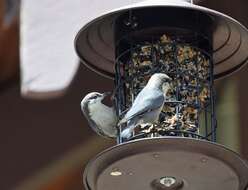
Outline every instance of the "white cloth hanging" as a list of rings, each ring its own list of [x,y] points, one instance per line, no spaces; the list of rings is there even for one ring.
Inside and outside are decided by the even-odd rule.
[[[79,61],[75,53],[74,46],[74,39],[76,34],[83,25],[92,18],[93,18],[102,13],[131,3],[142,1],[143,0],[129,0],[125,1],[121,0],[71,0],[73,1],[63,0],[58,1],[54,0],[44,0],[40,1],[26,0],[21,0],[21,22],[20,47],[21,69],[21,92],[23,97],[34,98],[49,98],[63,95],[67,88],[70,84],[75,75],[79,65]]]

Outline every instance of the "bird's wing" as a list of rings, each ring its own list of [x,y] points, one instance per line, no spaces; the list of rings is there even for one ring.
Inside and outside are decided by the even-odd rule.
[[[90,114],[88,107],[88,105],[87,104],[83,104],[85,105],[81,106],[82,111],[90,126],[96,133],[102,136],[106,137],[106,135],[103,131],[94,121],[90,119],[90,115],[89,112]]]
[[[125,116],[119,123],[120,124],[124,123],[137,116],[140,116],[149,111],[154,110],[159,108],[163,105],[164,101],[164,96],[162,92],[158,90],[152,90],[144,89],[139,93],[132,106]]]

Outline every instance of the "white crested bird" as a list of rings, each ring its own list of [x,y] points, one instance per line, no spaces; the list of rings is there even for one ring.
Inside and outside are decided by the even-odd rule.
[[[125,139],[127,139],[131,137],[134,130],[137,125],[145,124],[148,123],[152,123],[158,121],[160,113],[161,113],[164,103],[166,99],[166,94],[170,87],[170,84],[171,78],[165,74],[161,73],[157,73],[152,75],[147,84],[140,92],[135,99],[130,109],[126,114],[122,120],[117,124],[120,125],[124,123],[127,123],[127,127],[121,132],[121,137]]]
[[[105,93],[91,92],[85,96],[81,102],[81,109],[91,128],[99,135],[106,137],[113,138],[117,136],[117,127],[116,129],[117,123],[117,116],[114,107],[109,107],[102,103],[103,99],[107,96],[111,94],[109,93]]]

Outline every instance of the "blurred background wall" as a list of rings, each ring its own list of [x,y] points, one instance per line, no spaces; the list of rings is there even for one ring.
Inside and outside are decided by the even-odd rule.
[[[65,96],[56,99],[37,101],[25,99],[20,96],[19,77],[19,27],[18,16],[11,20],[11,23],[4,23],[4,12],[6,9],[6,1],[0,0],[0,128],[0,190],[7,190],[13,189],[20,190],[76,190],[83,189],[82,178],[82,174],[84,166],[91,157],[105,148],[111,146],[114,142],[96,136],[89,128],[80,111],[80,102],[83,96],[91,91],[102,91],[111,90],[113,85],[112,81],[103,78],[82,66],[80,66],[79,70],[70,88]],[[248,122],[248,108],[247,104],[248,90],[247,84],[248,78],[248,71],[247,66],[242,71],[235,73],[232,77],[216,82],[218,109],[218,142],[224,143],[230,148],[239,152],[248,159],[248,129],[246,125]],[[233,17],[248,27],[248,2],[245,0],[206,0],[200,2],[205,6],[209,7],[227,14]]]

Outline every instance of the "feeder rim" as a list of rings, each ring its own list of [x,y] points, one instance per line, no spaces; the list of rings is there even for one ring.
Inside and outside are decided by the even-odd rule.
[[[239,162],[238,166],[243,165],[247,170],[248,168],[248,162],[240,157],[240,155],[236,152],[228,148],[221,144],[209,141],[202,139],[188,138],[182,137],[173,137],[169,136],[167,137],[159,137],[147,138],[137,139],[122,143],[108,148],[103,151],[95,156],[95,157],[88,162],[84,170],[83,175],[83,181],[84,185],[89,189],[87,190],[91,190],[90,184],[88,182],[88,173],[91,169],[91,168],[94,164],[94,162],[98,160],[101,156],[103,156],[109,152],[113,151],[127,145],[132,146],[133,144],[140,143],[142,144],[144,142],[151,141],[150,143],[162,141],[164,140],[171,143],[176,141],[182,143],[182,147],[186,144],[191,143],[196,144],[200,143],[200,146],[205,146],[205,145],[209,148],[211,147],[216,150],[221,150],[227,152],[230,157],[231,155],[233,159],[236,158]],[[237,172],[236,169],[237,164],[236,166],[230,166],[233,170]],[[142,153],[142,151],[139,152],[137,149],[137,154]],[[156,152],[157,149],[153,151]],[[205,154],[208,156],[210,155]],[[194,152],[194,150],[191,151]]]

